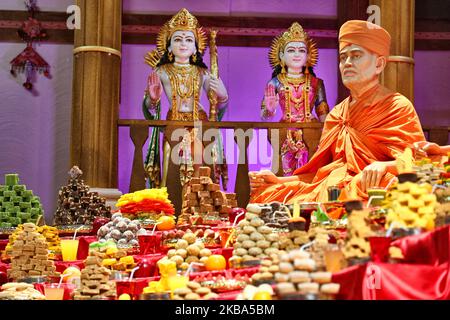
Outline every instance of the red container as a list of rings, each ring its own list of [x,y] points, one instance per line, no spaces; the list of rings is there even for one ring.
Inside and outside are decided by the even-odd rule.
[[[379,237],[373,236],[375,237],[369,237],[369,240],[371,248],[371,257],[373,262],[387,262],[389,258],[389,249],[392,239],[389,237]]]
[[[236,224],[236,226],[239,222],[239,221],[243,220],[245,217],[246,210],[242,208],[233,208],[229,214],[229,221],[232,225],[234,223],[236,218],[239,214],[244,213],[237,219]]]
[[[129,294],[132,299],[133,300],[137,300],[139,299],[139,295],[142,293],[144,288],[148,286],[148,279],[132,279],[131,282],[128,278],[124,280],[117,280],[116,282],[116,286],[117,298],[118,298],[123,294]]]
[[[161,240],[162,238],[160,233],[155,233],[153,234],[139,235],[138,238],[140,249],[140,253],[141,255],[158,253],[162,250],[162,242]]]

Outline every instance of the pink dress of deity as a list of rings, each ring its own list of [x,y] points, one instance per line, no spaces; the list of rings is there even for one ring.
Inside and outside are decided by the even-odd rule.
[[[319,119],[321,115],[326,115],[329,111],[323,81],[307,71],[298,77],[289,77],[284,73],[280,73],[268,82],[275,87],[275,91],[279,97],[279,102],[282,112],[280,122],[302,122],[317,121],[312,113],[313,109]],[[284,176],[291,176],[295,170],[308,162],[308,150],[302,139],[302,129],[295,130],[288,130],[286,140],[282,143],[281,152],[281,159],[283,172]],[[276,110],[273,113],[266,109],[263,103],[261,116],[263,120],[269,120],[275,118]]]

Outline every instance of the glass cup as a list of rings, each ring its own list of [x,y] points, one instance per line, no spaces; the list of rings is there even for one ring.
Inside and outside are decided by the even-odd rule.
[[[329,245],[325,251],[324,252],[324,256],[325,264],[327,271],[332,273],[339,272],[342,268],[344,263],[342,262],[345,260],[344,255],[341,249],[338,245]]]
[[[67,239],[61,239],[60,242],[61,249],[63,260],[64,261],[74,261],[77,259],[77,255],[78,247],[79,240]]]
[[[44,291],[46,299],[47,300],[63,300],[65,290],[63,286],[58,287],[58,285],[59,284],[55,283],[44,284]]]
[[[369,239],[371,250],[371,257],[373,262],[387,262],[389,258],[389,250],[392,239],[390,237],[376,236],[372,236],[374,237],[369,237]]]
[[[161,238],[162,238],[160,233],[156,233],[152,234],[148,234],[140,235],[138,237],[140,252],[141,255],[149,254],[153,254],[161,251]]]

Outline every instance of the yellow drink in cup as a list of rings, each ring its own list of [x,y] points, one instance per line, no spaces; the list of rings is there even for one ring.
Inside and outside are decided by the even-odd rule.
[[[64,288],[62,287],[58,287],[58,284],[54,283],[50,284],[46,284],[44,287],[44,289],[46,300],[63,300],[64,294]]]
[[[79,240],[67,239],[61,239],[60,242],[61,249],[63,260],[64,261],[73,261],[77,259],[78,244]]]

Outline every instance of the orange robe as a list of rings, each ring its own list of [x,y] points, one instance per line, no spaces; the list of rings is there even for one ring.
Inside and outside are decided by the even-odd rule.
[[[327,116],[318,149],[306,165],[296,170],[294,174],[299,176],[300,181],[288,182],[258,189],[253,194],[250,202],[257,203],[265,203],[275,201],[287,203],[311,201],[324,202],[328,200],[327,187],[334,185],[347,188],[351,194],[366,199],[368,195],[362,191],[360,187],[361,172],[369,164],[376,161],[389,161],[393,160],[408,147],[413,148],[413,143],[425,140],[419,119],[411,102],[401,94],[393,92],[381,85],[377,85],[365,93],[354,105],[350,106],[350,96],[339,104]],[[393,173],[387,172],[381,182],[381,186],[386,186],[394,177]],[[315,178],[310,182],[306,182],[311,176]]]

